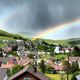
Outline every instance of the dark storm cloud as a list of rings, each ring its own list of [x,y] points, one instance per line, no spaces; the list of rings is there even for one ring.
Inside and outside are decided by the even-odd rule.
[[[30,32],[35,33],[39,31],[44,30],[49,27],[52,26],[56,26],[54,25],[58,24],[74,19],[80,17],[80,0],[0,0],[0,10],[4,10],[8,8],[6,7],[13,9],[15,9],[16,14],[15,15],[15,16],[11,18],[6,22],[8,30],[11,26],[13,31],[14,30],[18,29],[18,31],[30,31],[28,32],[32,31]]]

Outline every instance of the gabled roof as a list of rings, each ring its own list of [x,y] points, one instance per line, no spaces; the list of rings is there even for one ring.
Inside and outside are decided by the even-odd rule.
[[[69,57],[69,61],[71,62],[75,62],[76,61],[80,62],[80,57]]]
[[[3,80],[4,78],[7,74],[6,71],[7,73],[7,69],[1,68],[0,69],[0,80]]]
[[[34,69],[31,68],[31,69],[27,67],[24,68],[20,71],[9,78],[9,80],[12,80],[16,78],[26,72],[30,73],[31,74],[41,80],[48,80],[50,79],[43,74],[44,73],[38,72],[34,72]]]
[[[1,61],[6,60],[6,61],[16,59],[15,57],[10,58],[8,57],[0,57],[0,59]]]

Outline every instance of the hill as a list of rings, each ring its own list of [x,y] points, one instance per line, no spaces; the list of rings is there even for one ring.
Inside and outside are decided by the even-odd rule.
[[[33,34],[28,32],[23,32],[25,31],[17,33],[19,35],[25,38],[32,38],[33,36]]]
[[[23,37],[19,35],[6,32],[7,31],[0,30],[0,39],[25,39]]]
[[[64,45],[68,45],[68,40],[55,40],[47,39],[43,39],[37,38],[39,39],[35,39],[36,42],[37,40],[40,41],[44,41],[48,43],[49,44],[53,44],[57,45],[60,44]],[[33,40],[34,40],[34,39],[33,38]]]
[[[7,39],[7,40],[15,40],[15,39],[26,39],[26,37],[29,37],[27,39],[29,38],[31,39],[34,40],[34,39],[32,38],[33,34],[30,33],[27,33],[27,32],[21,32],[17,34],[8,33],[9,32],[3,31],[3,30],[0,30],[0,41],[1,39]],[[44,41],[50,44],[56,44],[57,45],[57,44],[61,44],[61,45],[69,45],[70,44],[70,45],[80,45],[80,38],[71,38],[71,39],[65,39],[65,40],[50,40],[50,39],[40,39],[40,38],[36,39],[36,42],[38,40],[38,41]],[[23,35],[21,36],[21,35]],[[22,37],[23,36],[23,37]]]
[[[53,40],[47,39],[43,39],[37,38],[39,39],[35,39],[39,41],[44,41],[50,44],[52,44],[59,45],[57,44],[66,45],[80,45],[80,38],[74,38],[62,40]],[[33,38],[33,40],[34,40],[34,39]]]

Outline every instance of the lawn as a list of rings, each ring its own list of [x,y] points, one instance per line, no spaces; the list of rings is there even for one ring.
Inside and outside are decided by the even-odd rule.
[[[0,36],[0,40],[12,40],[12,41],[16,39],[9,37]]]
[[[61,75],[59,74],[44,74],[50,78],[50,80],[61,80]],[[65,80],[67,80],[67,75],[63,75],[64,79]],[[71,80],[71,75],[69,75],[69,80]]]
[[[57,54],[53,56],[55,57],[53,58],[61,59],[65,59],[67,56],[67,54]],[[48,59],[52,56],[48,55],[50,54],[46,54],[41,56],[42,58],[47,60]]]
[[[50,56],[49,54],[46,54],[41,56],[42,58],[47,60],[48,58],[49,60]]]
[[[0,48],[2,48],[6,46],[6,44],[2,43],[0,43]]]
[[[63,59],[67,58],[67,54],[61,54],[63,53],[55,55],[55,58],[62,59]]]

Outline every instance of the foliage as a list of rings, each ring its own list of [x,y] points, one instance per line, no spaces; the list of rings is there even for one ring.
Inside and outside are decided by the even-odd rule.
[[[77,71],[79,69],[79,65],[77,61],[72,63],[71,72],[73,73]]]
[[[12,51],[7,54],[10,55],[8,54],[18,57],[17,53],[15,52],[17,51]]]
[[[13,46],[12,47],[12,51],[17,51],[18,47],[17,45]]]
[[[72,80],[77,80],[74,74],[71,79]]]
[[[1,50],[0,53],[0,57],[3,57],[3,54]]]
[[[34,54],[28,54],[28,56],[31,60],[32,59],[34,58]]]
[[[76,46],[75,45],[74,50],[72,53],[73,56],[80,56],[80,51],[78,47]]]
[[[55,57],[60,60],[62,60],[66,58],[67,58],[67,54],[61,54],[63,53],[59,54],[56,54]]]
[[[42,58],[40,65],[41,70],[44,74],[45,73],[46,67],[44,63],[44,60]]]
[[[74,73],[73,74],[71,80],[77,80],[76,77],[78,75],[80,75],[80,70],[79,70]]]
[[[44,74],[50,78],[50,80],[61,80],[61,75],[59,74]],[[71,80],[72,76],[73,75],[69,75],[69,80]],[[67,78],[66,74],[64,74],[65,80],[67,80]],[[74,79],[73,78],[73,80],[74,80]]]
[[[24,39],[24,38],[16,34],[9,33],[5,31],[1,30],[0,31],[0,36],[11,38],[18,39]]]
[[[50,65],[46,65],[46,71],[44,71],[48,74],[53,74],[51,73],[56,74],[56,70],[52,69]]]
[[[71,69],[71,65],[68,60],[64,60],[62,63],[64,70],[65,70],[68,71],[66,70],[70,71]]]
[[[24,66],[16,65],[10,70],[10,73],[9,71],[10,75],[14,75],[15,74],[24,68],[22,67]]]

